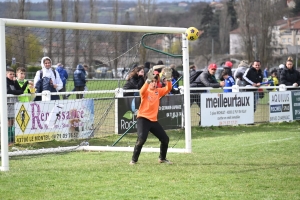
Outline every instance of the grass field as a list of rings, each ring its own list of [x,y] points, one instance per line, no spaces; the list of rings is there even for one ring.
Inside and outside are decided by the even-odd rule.
[[[167,158],[175,163],[171,165],[157,163],[158,153],[146,153],[142,152],[138,164],[133,166],[128,164],[133,153],[115,152],[73,152],[69,153],[16,157],[10,158],[10,172],[0,172],[0,199],[17,199],[21,200],[44,199],[173,199],[205,199],[209,200],[220,199],[268,199],[289,200],[300,199],[300,149],[299,122],[264,124],[251,126],[192,128],[192,154],[169,153]],[[184,143],[183,130],[168,132],[170,139],[170,146],[183,147]],[[157,139],[150,135],[146,145],[158,145]],[[97,140],[93,139],[90,145],[97,145]],[[132,134],[124,137],[136,137]]]

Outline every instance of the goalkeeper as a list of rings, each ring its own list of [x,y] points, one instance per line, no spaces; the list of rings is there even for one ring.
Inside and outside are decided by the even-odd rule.
[[[173,164],[165,158],[168,150],[169,138],[164,130],[157,120],[158,111],[160,99],[162,97],[170,92],[172,88],[171,81],[172,69],[168,67],[164,69],[163,75],[167,81],[166,87],[162,88],[157,88],[158,75],[152,74],[155,72],[151,68],[147,74],[147,79],[145,83],[140,90],[141,103],[139,109],[137,116],[137,133],[138,137],[134,149],[132,159],[130,163],[132,165],[136,164],[137,162],[142,148],[147,139],[149,131],[161,141],[160,148],[160,153],[158,162],[161,163]]]

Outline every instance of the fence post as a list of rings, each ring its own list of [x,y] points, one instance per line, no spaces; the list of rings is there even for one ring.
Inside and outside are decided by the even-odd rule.
[[[51,92],[49,90],[45,90],[43,91],[42,92],[42,101],[50,101],[51,99]]]
[[[232,92],[239,92],[239,86],[237,85],[233,85],[232,88]]]
[[[118,134],[118,100],[121,96],[122,99],[123,95],[123,88],[116,88],[115,91],[115,134]]]
[[[284,84],[280,84],[279,87],[279,91],[286,91],[286,85]]]

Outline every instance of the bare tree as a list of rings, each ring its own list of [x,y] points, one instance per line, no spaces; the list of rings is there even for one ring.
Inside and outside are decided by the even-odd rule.
[[[48,57],[52,58],[52,51],[53,35],[53,29],[49,29],[48,44]],[[54,4],[53,0],[48,0],[48,6],[47,4],[48,12],[48,19],[49,21],[53,21],[53,12]]]
[[[219,38],[221,50],[221,53],[228,53],[229,51],[229,34],[231,27],[231,17],[228,13],[227,4],[224,4],[224,6],[220,14],[220,19],[219,17],[220,22],[219,29]]]
[[[20,66],[25,67],[26,67],[26,57],[24,52],[25,50],[25,32],[25,28],[21,27],[23,28],[20,28],[19,41],[20,45],[18,50],[20,59],[21,59],[21,63]],[[19,7],[18,12],[18,19],[25,19],[25,5],[26,1],[24,0],[19,0],[18,3]]]
[[[118,32],[113,32],[114,40],[114,66],[115,74],[117,74],[118,58],[117,60],[119,49],[119,41]],[[119,8],[119,4],[118,0],[116,0],[114,1],[113,16],[113,22],[114,24],[118,24],[118,18]]]
[[[155,12],[155,0],[138,0],[136,12],[135,17],[136,15],[136,22],[135,20],[136,25],[152,26],[157,24],[157,16]],[[140,47],[140,55],[139,53],[140,59],[140,63],[145,63],[147,59],[147,51],[144,47]],[[142,34],[137,34],[139,39],[140,37],[141,39]]]
[[[66,47],[66,31],[65,29],[61,29],[61,48],[60,48],[62,52],[61,51],[62,58],[61,63],[66,64],[65,62],[66,60],[65,61],[66,53],[65,55]],[[62,21],[65,22],[67,21],[68,9],[68,0],[61,0],[61,11]]]
[[[271,36],[272,38],[271,27],[273,26],[277,16],[278,10],[280,10],[281,0],[268,1],[262,0],[240,0],[237,4],[238,7],[239,27],[241,31],[241,35],[246,56],[249,61],[256,59],[260,59],[263,65],[267,65],[271,59],[272,49],[270,48]]]
[[[74,53],[74,59],[73,66],[75,69],[78,63],[79,65],[79,51],[80,41],[79,30],[74,30],[75,43],[74,46],[75,44]],[[79,22],[80,14],[79,5],[80,7],[80,1],[78,0],[74,0],[74,22]]]
[[[91,71],[91,67],[93,63],[94,46],[93,44],[94,38],[92,32],[93,31],[89,31],[88,44],[88,62],[90,67],[89,68],[90,73]],[[93,23],[97,23],[98,20],[97,15],[97,10],[95,4],[95,0],[90,0],[90,22]],[[92,76],[91,72],[90,74],[89,72],[89,76]]]

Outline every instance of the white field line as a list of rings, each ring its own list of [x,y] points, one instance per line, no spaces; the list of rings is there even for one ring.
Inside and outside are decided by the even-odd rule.
[[[275,140],[270,140],[263,142],[256,143],[244,145],[242,146],[251,146],[263,144],[270,143],[274,143],[284,141],[290,140],[295,138],[296,137],[292,137],[288,138],[284,138]],[[298,138],[297,136],[296,138]]]

